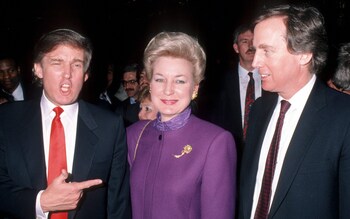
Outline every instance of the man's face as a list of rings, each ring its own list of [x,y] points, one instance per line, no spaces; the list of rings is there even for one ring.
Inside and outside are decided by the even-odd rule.
[[[306,64],[310,61],[305,61],[304,54],[293,54],[288,51],[286,37],[286,28],[282,17],[273,17],[262,21],[255,26],[253,43],[256,50],[253,63],[253,67],[258,68],[261,77],[263,89],[272,92],[277,92],[286,99],[288,99],[294,95],[309,79],[312,75],[304,69],[307,69]]]
[[[10,59],[2,59],[4,60],[0,60],[0,84],[2,87],[6,92],[11,93],[16,89],[20,82],[20,68],[16,66],[14,60]]]
[[[253,33],[249,30],[245,32],[244,32],[239,35],[238,36],[237,43],[234,43],[233,47],[236,53],[239,54],[240,62],[246,63],[250,63],[253,61],[255,52],[253,48]]]
[[[146,75],[146,72],[144,71],[142,71],[140,75],[139,83],[140,89],[146,86],[149,86],[149,81]]]
[[[82,88],[83,84],[88,78],[88,74],[84,70],[84,50],[67,45],[58,45],[55,49],[48,53],[44,56],[40,63],[35,63],[34,67],[36,76],[42,79],[45,94],[50,101],[56,105],[68,105],[74,103],[78,98],[80,92]]]
[[[123,85],[124,89],[129,97],[134,97],[137,93],[139,90],[139,85],[137,81],[136,72],[127,72],[123,74]]]

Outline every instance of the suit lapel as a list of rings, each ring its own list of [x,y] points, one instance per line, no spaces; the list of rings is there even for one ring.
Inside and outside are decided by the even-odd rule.
[[[248,195],[243,196],[244,200],[242,203],[244,206],[244,218],[250,218],[251,211],[255,186],[257,172],[258,168],[260,153],[262,145],[266,130],[273,112],[276,105],[278,96],[273,93],[270,93],[271,95],[265,97],[253,104],[252,113],[252,119],[248,126],[246,148],[247,154],[252,155],[247,158],[244,154],[245,159],[244,163],[245,169],[241,171],[245,176],[245,185],[241,186],[247,189],[241,192]],[[253,136],[255,137],[248,137]]]
[[[76,143],[74,157],[73,165],[73,169],[72,173],[74,181],[82,181],[87,179],[89,171],[91,167],[93,158],[95,153],[95,148],[99,138],[95,135],[94,130],[98,127],[94,119],[91,114],[88,110],[86,104],[83,102],[79,102],[79,108],[77,128]]]
[[[98,142],[98,137],[94,133],[94,129],[96,129],[97,125],[94,119],[87,106],[83,101],[79,101],[79,109],[77,125],[76,143],[75,148],[73,165],[72,176],[73,181],[79,182],[87,180],[92,164],[93,158],[95,154],[96,146]],[[69,212],[68,218],[71,219],[75,217],[76,212],[75,210]]]
[[[283,201],[297,174],[305,156],[316,135],[317,131],[316,127],[320,127],[321,123],[326,115],[321,113],[321,109],[323,109],[326,105],[326,101],[324,97],[324,89],[321,88],[322,85],[317,80],[314,88],[311,93],[302,113],[288,148],[284,161],[279,180],[278,185],[271,208],[270,213],[270,217],[275,214],[282,201]]]
[[[43,189],[47,187],[46,172],[45,157],[44,153],[42,125],[41,117],[40,102],[31,102],[34,104],[29,104],[25,110],[28,115],[23,117],[23,125],[18,137],[19,145],[21,145],[24,158],[27,167],[28,175],[30,178],[32,187],[38,189]],[[27,139],[31,139],[30,143]]]
[[[228,86],[231,87],[232,87],[232,91],[228,93],[233,96],[232,97],[233,101],[229,101],[230,107],[230,109],[233,109],[232,115],[237,117],[236,118],[236,119],[232,121],[236,121],[240,124],[236,124],[240,127],[242,127],[242,114],[241,110],[240,91],[239,78],[238,69],[238,65],[235,70],[237,70],[231,74],[233,79],[231,80],[233,81],[232,86]]]

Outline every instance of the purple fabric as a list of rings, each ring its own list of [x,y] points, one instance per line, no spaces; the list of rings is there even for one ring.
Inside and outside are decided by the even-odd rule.
[[[236,183],[236,149],[232,134],[212,124],[200,119],[190,114],[189,108],[177,117],[163,124],[158,120],[151,121],[142,134],[134,161],[135,149],[140,133],[148,121],[140,121],[134,124],[127,129],[128,152],[131,171],[131,176],[130,180],[133,215],[133,219],[162,219],[166,218],[187,219],[222,219],[234,219]],[[177,158],[173,155],[180,155],[186,145],[192,146],[192,151]]]
[[[156,120],[156,121],[154,124],[155,127],[160,131],[166,131],[175,130],[180,128],[184,126],[187,122],[191,114],[191,110],[192,109],[188,108],[186,109],[176,117],[166,122],[161,122],[161,118],[159,113]]]

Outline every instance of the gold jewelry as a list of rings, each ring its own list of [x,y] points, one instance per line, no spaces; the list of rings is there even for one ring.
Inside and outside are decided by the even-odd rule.
[[[193,101],[196,97],[197,99],[198,93],[199,92],[194,92],[192,95],[192,99]]]
[[[175,158],[179,158],[186,154],[189,154],[192,150],[192,146],[191,145],[187,145],[185,146],[184,146],[183,150],[182,150],[180,155],[174,155]]]

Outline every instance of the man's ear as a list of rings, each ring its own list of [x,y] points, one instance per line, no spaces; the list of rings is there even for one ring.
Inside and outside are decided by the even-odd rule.
[[[238,49],[238,45],[235,43],[234,42],[233,47],[234,51],[237,53],[239,53]]]
[[[86,82],[87,81],[89,77],[89,73],[87,73],[89,72],[85,73],[84,78],[84,82]]]
[[[313,56],[312,53],[304,53],[300,55],[300,64],[303,65],[308,65],[306,64],[310,63],[311,60]]]
[[[42,68],[40,64],[41,63],[34,63],[34,75],[41,79],[43,78],[42,72]]]

